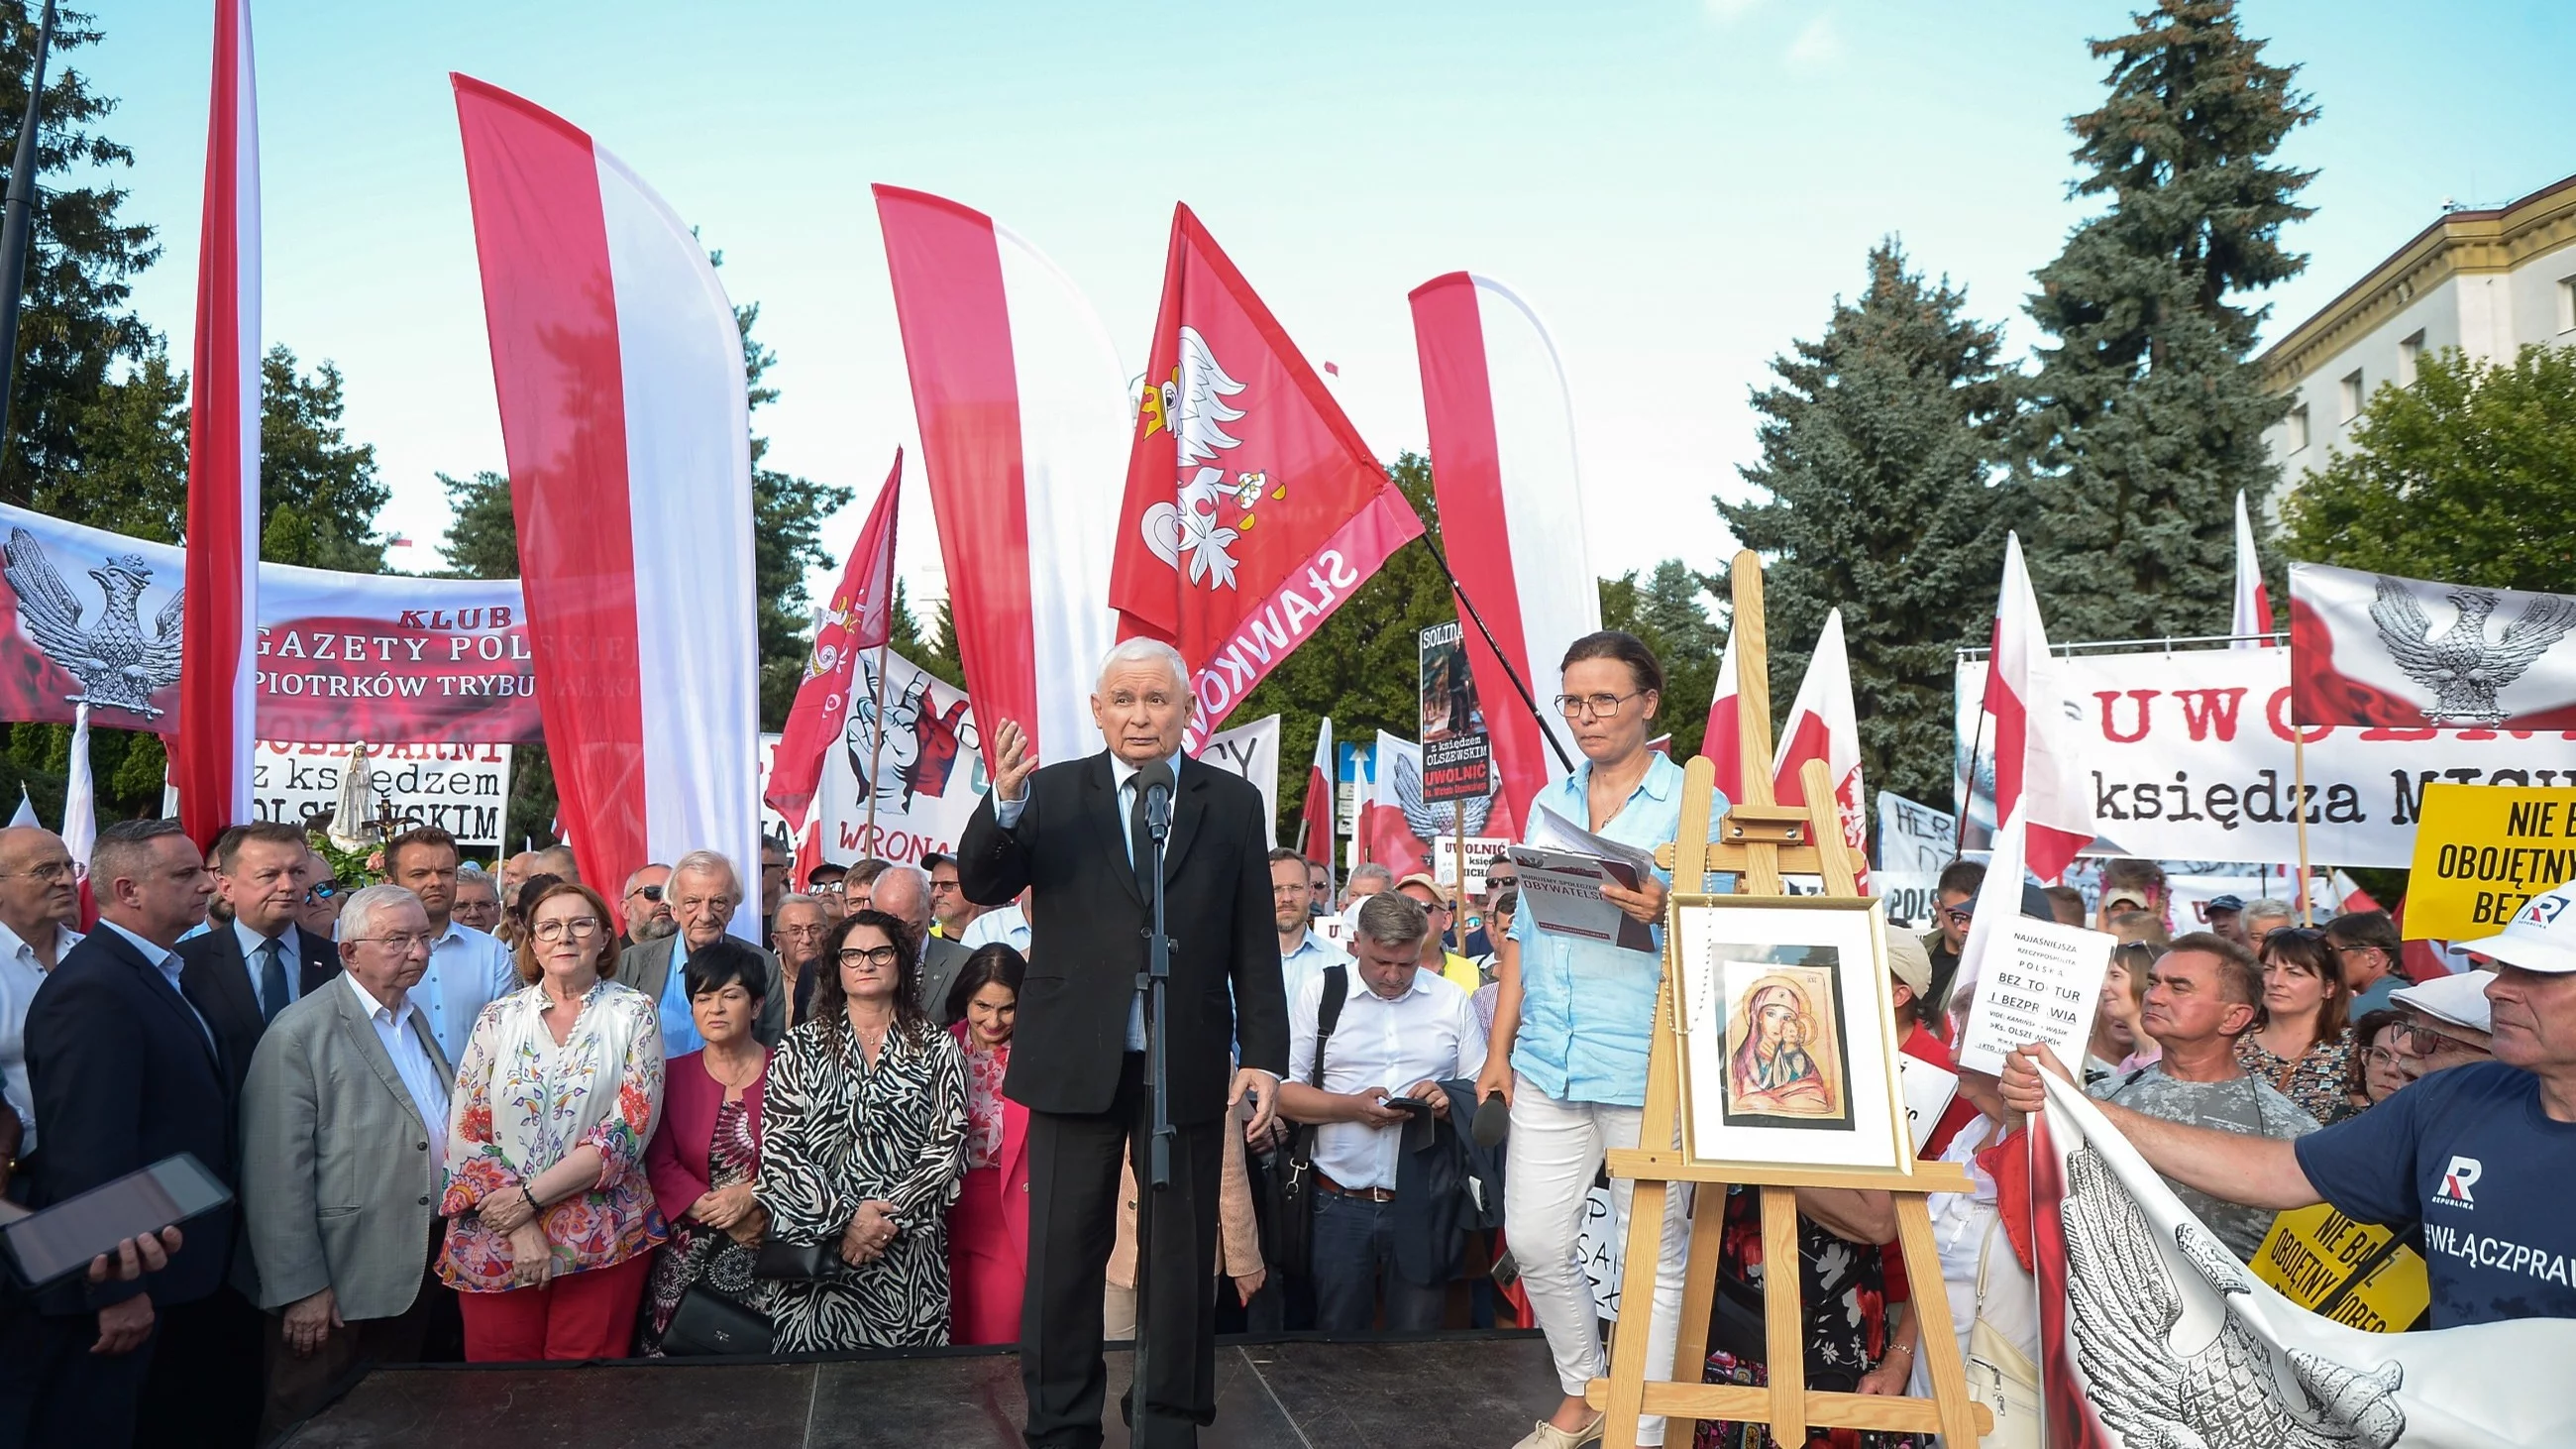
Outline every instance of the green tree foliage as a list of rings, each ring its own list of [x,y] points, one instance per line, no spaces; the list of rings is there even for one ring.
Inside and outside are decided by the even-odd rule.
[[[129,193],[113,179],[132,164],[132,153],[97,129],[118,103],[91,90],[91,77],[73,64],[76,53],[103,38],[86,12],[58,11],[43,106],[31,247],[25,278],[9,436],[0,455],[0,498],[60,516],[88,518],[88,500],[79,490],[93,415],[108,399],[119,363],[140,363],[157,348],[128,309],[132,280],[160,256],[152,229],[120,215]],[[32,63],[37,20],[25,0],[0,0],[0,126],[7,127],[0,157],[14,154]]]
[[[451,515],[442,549],[450,577],[485,579],[517,578],[520,574],[515,523],[507,474],[482,469],[462,479],[443,473],[436,475],[446,495]]]
[[[1745,545],[1765,555],[1765,610],[1775,710],[1784,716],[1829,610],[1842,608],[1867,782],[1917,800],[1946,800],[1952,772],[1952,650],[1984,638],[2018,489],[1994,480],[2011,414],[2009,383],[1999,368],[2002,332],[1966,316],[1964,293],[1910,268],[1893,238],[1868,253],[1868,283],[1856,303],[1837,299],[1824,333],[1772,360],[1777,383],[1754,393],[1762,461],[1739,472],[1763,497],[1741,505],[1718,500],[1718,510]]]
[[[1338,741],[1372,742],[1381,728],[1406,739],[1418,738],[1420,718],[1418,633],[1425,627],[1456,618],[1452,595],[1439,565],[1422,546],[1402,547],[1328,619],[1274,669],[1229,715],[1229,723],[1246,723],[1274,713],[1282,714],[1280,799],[1282,843],[1294,843],[1307,777],[1302,763],[1311,759],[1323,714],[1330,713]],[[1428,459],[1408,451],[1388,471],[1437,543],[1439,524]],[[1500,711],[1507,704],[1495,699],[1487,707]]]
[[[2337,449],[2324,472],[2307,474],[2284,503],[2286,551],[2299,559],[2462,584],[2576,594],[2576,551],[2567,524],[2576,517],[2576,351],[2534,344],[2506,365],[2470,358],[2451,348],[2420,358],[2412,386],[2380,386],[2355,424],[2349,449]]]
[[[372,445],[349,442],[344,428],[343,380],[335,364],[325,359],[309,377],[298,370],[293,352],[282,344],[270,347],[262,366],[261,468],[262,556],[264,560],[346,572],[379,573],[384,570],[384,544],[375,532],[374,519],[391,495],[378,476]]]
[[[1678,559],[1667,559],[1641,581],[1634,570],[1618,578],[1599,581],[1602,626],[1633,633],[1653,649],[1667,676],[1653,733],[1671,733],[1671,757],[1683,761],[1700,752],[1725,637],[1700,599],[1715,581],[1692,570]],[[1530,684],[1534,691],[1554,695],[1553,661],[1531,661],[1543,678]]]
[[[2285,137],[2317,112],[2291,84],[2296,69],[2263,63],[2263,42],[2242,34],[2233,0],[2162,0],[2125,34],[2092,43],[2093,54],[2111,61],[2106,104],[2071,121],[2083,174],[2073,193],[2108,200],[2107,210],[2075,228],[2060,255],[2040,271],[2027,310],[2045,335],[2019,442],[2040,518],[2029,552],[2054,637],[2074,641],[2223,631],[2230,619],[2234,494],[2259,503],[2277,479],[2262,436],[2288,404],[2264,391],[2250,355],[2267,308],[2239,306],[2237,296],[2296,276],[2307,260],[2280,245],[2282,227],[2311,213],[2294,200],[2315,174],[2268,164]]]
[[[822,522],[852,500],[853,489],[822,483],[761,466],[769,443],[755,431],[749,442],[753,470],[754,562],[760,658],[761,728],[773,731],[782,728],[793,701],[810,648],[812,621],[805,574],[810,569],[839,563],[821,547]],[[776,362],[775,354],[752,337],[760,306],[755,303],[735,308],[743,346],[752,413],[778,397],[777,389],[764,383],[765,372]]]

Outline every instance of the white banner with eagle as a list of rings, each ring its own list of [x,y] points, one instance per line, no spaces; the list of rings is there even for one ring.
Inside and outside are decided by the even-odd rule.
[[[2576,1361],[2576,1319],[2533,1319],[2391,1335],[2369,1332],[2305,1311],[2256,1278],[2177,1198],[2081,1093],[2050,1075],[2047,1111],[2031,1125],[2034,1246],[2041,1308],[2041,1363],[2050,1449],[2491,1449],[2576,1444],[2576,1402],[2540,1370]]]
[[[2576,723],[2576,597],[2434,582],[2295,562],[2290,567],[2292,648],[2297,664],[2296,718],[2303,724],[2441,728],[2447,730],[2567,730]]]
[[[543,739],[519,581],[453,580],[348,573],[261,563],[256,681],[258,738],[265,741],[339,743],[358,741],[493,745]],[[83,702],[99,726],[168,734],[176,732],[184,551],[0,503],[0,609],[0,720],[68,723]]]

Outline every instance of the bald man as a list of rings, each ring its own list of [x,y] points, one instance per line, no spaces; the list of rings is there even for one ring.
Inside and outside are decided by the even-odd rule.
[[[31,1156],[39,1145],[33,1092],[24,1061],[24,1025],[33,996],[65,953],[83,937],[69,926],[78,916],[78,882],[69,852],[58,834],[36,827],[0,828],[0,1072],[5,1074],[6,1098],[24,1126],[18,1156]]]

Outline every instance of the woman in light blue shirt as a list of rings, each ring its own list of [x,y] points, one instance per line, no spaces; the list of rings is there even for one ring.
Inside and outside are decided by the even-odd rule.
[[[1479,1097],[1502,1096],[1511,1114],[1504,1217],[1521,1282],[1551,1349],[1565,1399],[1515,1449],[1570,1449],[1598,1440],[1602,1416],[1584,1403],[1586,1382],[1607,1373],[1596,1310],[1579,1262],[1577,1242],[1587,1194],[1608,1148],[1638,1145],[1654,1010],[1661,971],[1661,956],[1550,933],[1523,909],[1498,952],[1500,989]],[[1645,643],[1626,633],[1605,630],[1576,640],[1563,659],[1557,703],[1585,758],[1570,777],[1543,790],[1526,817],[1535,822],[1538,805],[1609,839],[1650,850],[1676,838],[1683,771],[1648,747],[1664,681],[1661,666]],[[1687,1239],[1682,1193],[1668,1197],[1649,1333],[1649,1363],[1670,1364],[1676,1339]],[[1637,921],[1660,925],[1670,877],[1661,875],[1632,892],[1605,885],[1605,896]],[[1631,1185],[1613,1181],[1614,1231],[1625,1236]],[[1639,1424],[1639,1444],[1661,1445],[1664,1420],[1645,1417]]]

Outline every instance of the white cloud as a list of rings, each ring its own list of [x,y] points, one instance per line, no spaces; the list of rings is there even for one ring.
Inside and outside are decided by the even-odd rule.
[[[1819,13],[1803,28],[1786,53],[1786,59],[1792,66],[1810,70],[1824,67],[1840,59],[1843,53],[1843,43],[1829,13]]]

